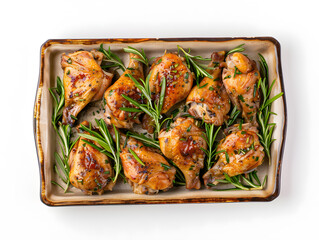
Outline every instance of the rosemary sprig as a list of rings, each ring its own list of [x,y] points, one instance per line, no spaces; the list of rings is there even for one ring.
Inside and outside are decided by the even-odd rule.
[[[213,160],[215,155],[216,155],[217,144],[215,142],[216,137],[218,133],[221,128],[221,125],[214,133],[214,124],[209,124],[205,123],[205,129],[204,138],[208,146],[208,149],[200,148],[205,152],[206,156],[206,164],[207,170],[211,169],[212,166],[214,162]]]
[[[149,59],[147,58],[143,49],[140,50],[142,51],[139,51],[136,49],[132,47],[128,46],[129,47],[122,49],[125,51],[123,52],[132,53],[139,56],[141,58],[131,58],[141,62],[147,66],[149,66]]]
[[[103,61],[109,63],[111,63],[106,65],[101,65],[102,69],[107,69],[112,67],[116,67],[121,69],[121,70],[125,71],[126,69],[121,59],[114,53],[110,50],[110,46],[107,51],[103,48],[103,44],[101,44],[99,50],[101,52],[104,54],[104,58]]]
[[[233,107],[235,108],[233,108],[229,118],[228,121],[225,122],[226,126],[227,127],[231,126],[235,121],[241,112],[241,111],[238,110],[236,106]]]
[[[62,117],[62,113],[61,111],[64,106],[65,100],[64,95],[65,93],[63,83],[59,76],[56,81],[57,83],[57,87],[55,88],[49,88],[49,91],[54,100],[55,104],[54,108],[53,109],[52,120],[52,124],[54,127],[56,131],[57,129],[57,124],[61,117]],[[55,94],[54,92],[55,90]]]
[[[140,110],[141,110],[150,116],[154,121],[156,129],[155,130],[156,133],[159,133],[161,128],[160,119],[162,118],[161,111],[163,106],[166,88],[166,81],[165,77],[163,78],[162,78],[160,95],[158,100],[154,102],[152,101],[151,92],[149,86],[149,81],[151,73],[146,77],[145,83],[141,78],[139,83],[131,74],[126,74],[126,76],[131,78],[135,85],[140,91],[142,95],[142,97],[146,99],[146,103],[144,104],[138,102],[134,100],[126,95],[122,94],[123,99],[124,98],[135,106]]]
[[[145,166],[145,164],[143,162],[132,149],[128,148],[130,149],[128,149],[129,151],[137,161],[138,162],[143,166]]]
[[[204,65],[197,62],[198,61],[208,61],[212,60],[208,58],[204,58],[200,56],[194,56],[190,54],[190,48],[188,52],[186,52],[181,46],[177,45],[179,51],[180,50],[184,53],[185,59],[187,63],[189,69],[195,73],[196,81],[196,82],[199,87],[200,78],[202,77],[206,77],[213,78],[205,69],[209,68],[208,67]]]
[[[132,137],[142,142],[144,145],[155,148],[160,149],[160,146],[158,140],[156,140],[149,138],[142,134],[134,133],[136,132],[130,132],[130,131],[127,133],[129,137]]]
[[[233,49],[227,52],[226,56],[227,56],[232,53],[238,52],[242,52],[245,51],[245,48],[242,47],[246,44],[242,44],[240,45],[239,45]]]
[[[69,176],[70,168],[68,164],[68,160],[70,152],[74,145],[78,139],[72,142],[71,139],[71,127],[68,125],[64,125],[60,122],[62,115],[62,109],[64,106],[65,101],[64,96],[64,92],[65,94],[63,83],[59,77],[57,77],[57,88],[50,88],[49,90],[55,102],[53,110],[52,118],[51,122],[59,138],[59,144],[61,155],[55,151],[54,157],[55,156],[56,165],[55,165],[54,169],[58,176],[67,186],[63,187],[59,184],[52,180],[51,183],[56,185],[62,188],[66,193],[68,189],[70,184]]]
[[[247,174],[242,174],[231,177],[228,174],[224,173],[225,179],[221,179],[217,180],[219,183],[230,184],[234,186],[236,188],[224,189],[214,189],[212,190],[218,191],[239,190],[247,190],[245,191],[252,190],[260,190],[264,188],[266,183],[267,178],[267,174],[264,178],[262,184],[260,181],[257,175],[257,171],[255,169],[254,171]],[[208,186],[212,187],[216,185],[212,184],[208,184]]]
[[[108,129],[106,124],[103,119],[95,119],[99,132],[99,133],[81,124],[80,127],[81,130],[88,132],[88,134],[84,133],[79,133],[80,136],[90,140],[92,140],[98,143],[105,151],[100,151],[103,153],[110,157],[110,158],[114,160],[114,165],[115,175],[113,179],[112,179],[114,183],[116,181],[121,170],[120,157],[120,146],[119,142],[120,140],[119,133],[115,127],[114,125],[113,128],[114,126],[115,140],[114,142],[113,139]],[[99,150],[101,148],[92,143],[92,144],[96,146],[94,147]],[[111,154],[109,154],[105,153],[107,152]]]
[[[263,101],[258,111],[257,116],[257,120],[260,126],[260,134],[258,134],[260,141],[264,148],[264,150],[270,161],[270,150],[271,144],[276,140],[271,138],[276,124],[274,123],[269,123],[269,119],[271,115],[276,113],[270,112],[272,103],[283,95],[282,92],[278,94],[270,99],[269,98],[276,79],[272,81],[271,85],[269,87],[269,70],[268,65],[263,56],[259,53],[259,61],[261,69],[261,77],[258,83],[257,90],[260,85]]]
[[[59,153],[55,152],[54,156],[55,156],[56,165],[54,168],[55,171],[61,180],[66,184],[65,188],[53,181],[50,182],[60,187],[65,191],[63,192],[67,192],[70,185],[69,175],[70,169],[68,162],[69,157],[71,150],[76,142],[78,141],[78,137],[75,141],[71,141],[71,136],[70,138],[71,130],[71,129],[69,125],[63,125],[60,121],[59,123],[58,134],[60,141],[59,140],[59,145],[61,153],[61,156]]]
[[[177,166],[174,162],[169,159],[165,159],[169,162],[169,164],[174,166],[176,170],[175,178],[173,182],[175,186],[182,186],[186,185],[186,181],[184,176],[182,172]]]

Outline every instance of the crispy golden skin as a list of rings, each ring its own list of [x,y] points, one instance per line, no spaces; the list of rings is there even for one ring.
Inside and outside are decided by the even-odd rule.
[[[214,78],[204,77],[199,86],[194,86],[192,90],[188,96],[186,102],[190,107],[188,111],[191,115],[198,119],[204,120],[207,123],[213,124],[217,126],[221,126],[227,118],[227,114],[230,109],[230,101],[227,94],[222,82],[221,76],[222,70],[219,64],[224,61],[225,56],[225,51],[220,52],[214,52],[211,57],[212,60],[208,67],[216,67],[212,70],[209,69],[208,71],[212,76]]]
[[[171,127],[167,132],[164,128],[160,133],[159,138],[160,146],[161,150],[165,156],[173,161],[176,165],[183,173],[185,177],[187,189],[200,189],[201,184],[200,182],[199,175],[200,169],[202,169],[204,165],[205,152],[200,148],[207,149],[207,145],[203,137],[203,131],[194,124],[194,119],[190,118],[186,118],[178,117]]]
[[[173,187],[173,182],[175,178],[176,169],[168,163],[164,157],[160,153],[159,155],[159,150],[144,145],[144,144],[132,137],[127,138],[124,134],[120,133],[120,146],[121,150],[120,155],[122,165],[124,170],[124,174],[129,183],[132,187],[134,193],[139,194],[153,194],[157,193],[161,190],[166,191]],[[129,149],[131,149],[138,157],[142,162],[144,166],[133,156]],[[115,138],[114,131],[113,127],[109,127],[109,130],[113,138]]]
[[[122,150],[120,155],[124,171],[125,176],[129,179],[132,184],[134,193],[143,194],[145,193],[148,194],[156,193],[160,190],[166,191],[173,186],[173,182],[175,178],[176,171],[174,167],[170,166],[168,162],[158,153],[154,151],[154,149],[147,147],[140,142],[133,138],[129,138],[126,146]],[[141,165],[128,150],[129,149],[133,150],[145,165],[146,166]],[[165,165],[169,167],[168,170]]]
[[[259,141],[257,128],[249,123],[243,124],[241,130],[239,129],[239,125],[237,124],[225,130],[226,132],[230,133],[229,135],[220,141],[216,152],[223,151],[218,154],[218,161],[209,171],[205,173],[203,177],[205,185],[209,187],[207,184],[217,184],[217,179],[224,179],[224,173],[232,177],[246,172],[252,170],[262,164],[264,157],[264,153],[263,148]],[[228,155],[229,162],[228,163],[225,151]]]
[[[80,137],[72,149],[69,158],[70,171],[69,175],[70,181],[73,186],[82,190],[86,194],[91,195],[92,193],[96,193],[101,194],[105,191],[111,191],[115,183],[111,180],[114,175],[113,169],[109,161],[108,157],[88,144],[82,141],[84,139],[99,146],[99,144],[91,140]],[[85,121],[81,124],[88,126],[88,122]]]
[[[229,96],[233,103],[238,109],[242,111],[242,116],[244,117],[245,121],[256,125],[258,124],[256,118],[257,111],[259,106],[260,100],[259,94],[257,88],[258,81],[260,78],[260,74],[257,68],[257,64],[244,55],[240,53],[236,52],[227,56],[226,61],[226,68],[224,68],[222,76],[223,78],[223,82]]]
[[[89,102],[98,100],[102,98],[104,92],[111,83],[114,74],[104,72],[100,66],[103,56],[103,54],[95,50],[90,52],[86,51],[79,51],[69,54],[62,54],[61,65],[64,71],[63,81],[65,92],[65,106],[63,112],[63,124],[69,124],[73,126],[74,120],[71,116],[76,117],[79,113]]]
[[[181,58],[175,54],[171,53],[166,53],[161,57],[157,58],[152,65],[150,72],[150,77],[149,82],[150,90],[153,94],[154,92],[153,99],[158,100],[161,90],[161,83],[164,77],[166,80],[166,89],[163,106],[161,112],[161,113],[165,113],[171,109],[174,105],[181,101],[185,99],[191,90],[193,83],[193,75],[183,62]]]
[[[106,90],[104,97],[106,103],[105,106],[105,122],[108,124],[113,124],[119,128],[132,128],[134,123],[140,123],[138,116],[141,114],[139,113],[129,112],[121,110],[122,107],[137,108],[124,98],[123,99],[122,94],[126,95],[138,102],[142,103],[141,93],[132,80],[127,74],[131,74],[136,80],[144,79],[143,66],[144,65],[135,58],[139,59],[140,57],[131,53],[130,54],[130,60],[128,66],[126,70],[116,82],[110,87]]]

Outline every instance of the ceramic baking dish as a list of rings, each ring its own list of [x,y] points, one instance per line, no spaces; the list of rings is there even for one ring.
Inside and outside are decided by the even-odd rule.
[[[161,192],[156,195],[135,195],[128,184],[118,182],[112,192],[108,192],[102,195],[87,196],[75,188],[71,188],[72,193],[65,193],[55,185],[51,184],[51,180],[57,181],[57,176],[53,169],[54,161],[54,153],[57,147],[56,140],[56,135],[51,123],[52,107],[52,100],[48,88],[55,86],[56,77],[60,75],[62,79],[63,74],[60,63],[62,53],[75,51],[81,49],[88,50],[97,49],[102,42],[105,48],[111,47],[112,51],[119,55],[126,66],[128,59],[128,55],[122,49],[129,46],[139,49],[143,48],[148,58],[162,55],[165,50],[175,52],[177,51],[177,45],[181,45],[185,49],[190,48],[193,55],[200,55],[204,57],[209,57],[213,51],[228,50],[244,43],[247,55],[257,61],[259,52],[264,56],[269,66],[269,80],[276,79],[271,96],[284,92],[280,53],[280,44],[276,39],[269,37],[258,37],[254,38],[181,38],[159,39],[80,39],[48,40],[41,46],[41,55],[40,72],[34,111],[34,132],[41,178],[40,194],[42,202],[50,206],[75,205],[118,204],[195,203],[230,202],[257,201],[271,201],[279,195],[280,189],[280,177],[285,138],[287,116],[286,111],[285,94],[273,103],[272,110],[278,115],[272,115],[270,121],[277,123],[273,136],[276,140],[271,146],[271,162],[266,161],[257,169],[262,179],[264,175],[268,176],[266,187],[262,190],[241,191],[214,191],[205,189],[197,190],[187,190],[183,187],[175,187],[167,192]]]

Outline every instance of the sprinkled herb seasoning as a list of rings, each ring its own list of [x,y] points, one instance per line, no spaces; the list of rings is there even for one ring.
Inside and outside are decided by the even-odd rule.
[[[184,80],[188,80],[189,76],[189,73],[187,71],[184,76]],[[188,82],[189,81],[185,82],[188,83]]]
[[[241,100],[242,102],[246,102],[245,101],[242,95],[238,95],[239,100]]]

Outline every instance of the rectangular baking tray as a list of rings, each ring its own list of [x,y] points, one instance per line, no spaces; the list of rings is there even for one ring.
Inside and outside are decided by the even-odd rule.
[[[164,55],[165,50],[176,53],[178,44],[185,49],[190,48],[193,55],[200,55],[204,57],[209,57],[213,51],[229,50],[241,44],[245,44],[245,53],[254,60],[258,60],[258,52],[264,56],[269,66],[269,81],[277,79],[270,97],[284,91],[284,87],[281,64],[280,43],[272,37],[255,37],[253,38],[188,38],[124,39],[66,39],[48,40],[41,46],[40,71],[34,110],[34,133],[40,173],[40,197],[43,203],[50,206],[116,204],[154,204],[177,203],[202,203],[225,202],[270,201],[278,197],[280,190],[280,177],[286,131],[287,116],[285,94],[273,103],[271,111],[278,114],[271,116],[270,121],[277,124],[272,137],[276,139],[271,147],[271,157],[270,164],[267,160],[257,169],[261,177],[268,175],[266,187],[262,190],[211,191],[203,188],[199,190],[187,190],[183,187],[175,187],[166,192],[161,192],[156,195],[142,195],[134,194],[128,184],[117,183],[112,192],[106,192],[105,194],[88,196],[76,189],[72,188],[72,193],[65,193],[59,188],[51,183],[52,180],[57,181],[57,176],[53,169],[54,163],[54,153],[57,148],[56,135],[51,123],[52,109],[52,99],[48,89],[55,86],[57,76],[63,77],[60,61],[62,53],[72,52],[81,49],[87,50],[96,49],[103,43],[106,50],[109,46],[112,51],[119,55],[126,66],[128,62],[128,54],[123,51],[124,47],[131,46],[139,49],[143,48],[148,58]]]

